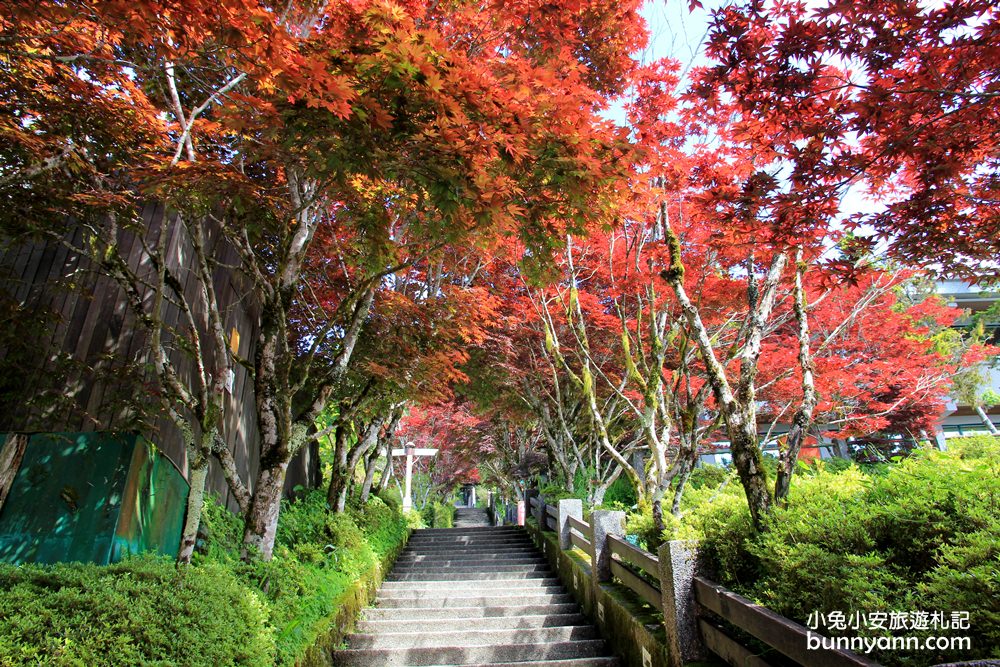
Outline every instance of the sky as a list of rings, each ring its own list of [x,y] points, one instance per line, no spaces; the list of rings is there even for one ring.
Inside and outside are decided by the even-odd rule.
[[[729,4],[726,0],[704,1],[704,8],[691,10],[688,0],[647,0],[641,12],[647,23],[650,33],[649,46],[637,56],[641,63],[648,63],[667,56],[681,63],[683,74],[693,67],[708,64],[703,52],[709,29],[711,10]],[[841,201],[841,212],[844,217],[861,212],[870,213],[879,206],[869,199],[856,187],[850,187]],[[605,115],[616,123],[622,125],[626,123],[622,102],[609,107]]]

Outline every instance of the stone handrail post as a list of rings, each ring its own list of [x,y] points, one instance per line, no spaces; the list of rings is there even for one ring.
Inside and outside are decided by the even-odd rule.
[[[595,585],[600,582],[606,582],[612,580],[611,565],[611,555],[607,540],[608,534],[624,538],[625,534],[625,521],[626,515],[624,511],[595,510],[591,515],[590,525],[591,533],[589,537],[591,544],[591,570]]]
[[[560,499],[558,503],[557,531],[559,535],[559,543],[561,549],[566,550],[572,547],[570,536],[571,527],[568,519],[572,517],[582,520],[583,514],[582,500],[576,499]]]
[[[672,667],[680,667],[689,662],[705,659],[707,655],[699,634],[696,608],[692,581],[697,572],[697,542],[672,540],[662,544],[658,549],[659,575],[662,597],[664,624]]]

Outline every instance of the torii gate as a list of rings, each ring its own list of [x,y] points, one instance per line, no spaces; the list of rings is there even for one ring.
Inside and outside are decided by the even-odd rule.
[[[415,456],[433,456],[438,453],[438,449],[430,448],[416,448],[412,442],[407,442],[403,448],[395,448],[391,450],[392,457],[401,456],[406,456],[404,484],[403,505],[403,510],[407,511],[412,509],[412,497],[411,490],[413,462]]]

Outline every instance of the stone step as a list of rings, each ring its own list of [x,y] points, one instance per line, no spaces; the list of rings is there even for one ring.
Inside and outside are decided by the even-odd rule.
[[[476,618],[473,622],[468,617],[458,618],[442,618],[433,620],[433,629],[443,631],[463,631],[471,627],[478,630],[552,627],[586,625],[589,621],[580,613],[558,614],[520,615]],[[359,632],[366,633],[418,632],[428,630],[428,619],[423,618],[414,620],[392,619],[360,621],[357,627]]]
[[[474,626],[480,619],[497,618],[517,618],[525,616],[547,616],[579,613],[579,608],[575,602],[567,603],[524,605],[503,605],[442,608],[390,607],[370,608],[363,611],[364,619],[372,621],[403,621],[412,620],[426,623],[430,621],[461,621]]]
[[[499,538],[510,537],[524,537],[528,535],[527,531],[517,526],[506,527],[478,526],[471,526],[464,528],[426,529],[415,530],[411,534],[411,538],[446,538],[469,537]]]
[[[459,595],[424,597],[415,596],[407,597],[386,597],[380,594],[376,599],[377,605],[384,608],[437,608],[471,606],[528,606],[573,603],[573,596],[567,593],[552,593],[521,595],[504,595],[498,592],[495,596],[467,596]]]
[[[519,526],[506,526],[502,527],[468,528],[463,529],[457,528],[428,528],[415,530],[411,536],[434,535],[444,535],[483,534],[492,535],[515,534],[526,534],[525,528]]]
[[[412,540],[407,543],[407,547],[423,549],[430,548],[512,548],[517,547],[534,548],[534,544],[530,540],[520,537],[516,537],[497,541],[476,538],[465,540],[428,539]]]
[[[509,541],[528,541],[531,539],[523,532],[496,534],[491,532],[479,534],[474,533],[460,534],[439,534],[427,535],[416,533],[411,536],[409,543],[420,542],[445,542],[480,541],[498,543]]]
[[[489,596],[509,594],[521,597],[527,596],[556,595],[565,594],[565,589],[560,585],[525,585],[516,587],[510,586],[503,589],[491,589],[485,590],[480,587],[459,587],[423,589],[381,589],[378,593],[376,599],[383,602],[388,601],[407,600],[420,603],[444,599],[453,600],[457,598],[481,598]]]
[[[463,556],[459,554],[451,555],[428,555],[411,554],[401,557],[396,561],[396,566],[406,568],[418,566],[431,567],[475,567],[481,564],[485,566],[492,566],[540,564],[548,564],[547,560],[536,554],[511,557]]]
[[[406,550],[401,553],[397,562],[404,561],[411,559],[420,560],[437,559],[442,560],[473,559],[491,560],[524,559],[544,560],[543,556],[536,550],[529,548],[498,551],[492,550],[473,551],[462,549],[457,549],[436,551],[412,550]]]
[[[379,592],[394,592],[412,590],[443,591],[469,591],[493,589],[508,590],[536,590],[542,588],[562,587],[560,579],[549,577],[529,579],[473,580],[464,581],[460,580],[430,581],[390,581],[384,582]]]
[[[470,665],[503,667],[620,667],[619,659],[607,656],[608,650],[595,627],[587,622],[571,594],[567,593],[545,559],[520,527],[484,528],[429,529],[416,532],[378,592],[375,607],[364,611],[357,633],[347,638],[347,649],[332,652],[334,665],[372,667],[376,665],[443,667]],[[460,511],[457,521],[486,522],[483,510]]]
[[[432,552],[405,552],[399,556],[398,563],[404,564],[421,563],[429,563],[433,561],[463,561],[467,564],[481,562],[501,563],[505,561],[517,561],[530,560],[547,562],[544,558],[540,558],[537,552],[527,550],[499,553],[489,551],[479,552],[471,552],[460,550]]]
[[[490,540],[474,539],[463,540],[431,539],[412,540],[408,542],[407,548],[417,550],[440,548],[458,549],[477,548],[503,549],[516,548],[534,548],[534,544],[525,539],[518,537],[505,540],[494,541]]]
[[[494,663],[482,664],[477,667],[518,667],[522,666],[527,667],[621,667],[621,663],[618,658],[609,656],[602,656],[600,657],[554,660],[531,661],[523,662],[519,661],[515,662]],[[449,667],[442,665],[437,665],[429,667]]]
[[[505,553],[521,551],[535,551],[535,546],[530,543],[507,543],[494,545],[474,543],[458,543],[450,545],[440,543],[414,544],[410,543],[405,549],[403,553]]]
[[[453,570],[435,571],[423,571],[417,570],[411,573],[404,572],[391,574],[386,578],[386,582],[456,582],[471,581],[482,582],[507,579],[528,579],[547,578],[553,576],[552,572],[546,568],[539,567],[539,569],[531,571],[469,571],[457,572]]]
[[[530,545],[513,545],[499,548],[486,546],[482,547],[478,546],[447,547],[439,546],[423,547],[425,546],[409,547],[402,552],[401,556],[406,555],[468,555],[473,556],[477,555],[502,557],[503,556],[515,556],[535,555],[539,553]]]
[[[354,649],[340,650],[333,653],[334,663],[343,667],[369,667],[374,664],[389,667],[439,665],[480,665],[492,663],[532,662],[537,665],[539,659],[560,660],[599,657],[606,653],[604,640],[584,640],[538,644],[526,643],[489,646],[450,646],[415,648],[375,649]]]
[[[536,572],[548,569],[549,564],[539,558],[521,563],[513,563],[501,561],[494,561],[475,563],[449,560],[441,561],[415,561],[398,565],[391,570],[397,574],[414,574],[424,572],[431,574],[437,573],[444,574],[473,574],[481,572]]]
[[[537,644],[598,639],[598,634],[593,626],[584,625],[526,629],[463,630],[443,632],[434,631],[369,634],[356,634],[348,637],[348,648],[357,649],[386,648],[420,648],[444,646],[494,646],[500,644]]]

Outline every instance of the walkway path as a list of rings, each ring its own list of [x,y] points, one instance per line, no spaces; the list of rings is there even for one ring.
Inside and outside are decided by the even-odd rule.
[[[488,527],[491,525],[486,510],[474,508],[456,508],[456,512],[454,524],[455,528]]]
[[[334,664],[346,666],[451,665],[529,665],[533,667],[618,667],[618,660],[608,656],[608,649],[547,565],[522,528],[457,527],[452,529],[429,529],[416,531],[380,590],[375,608],[366,611],[357,633],[348,638],[348,648],[334,653]],[[458,519],[463,523],[484,520],[467,510]]]

